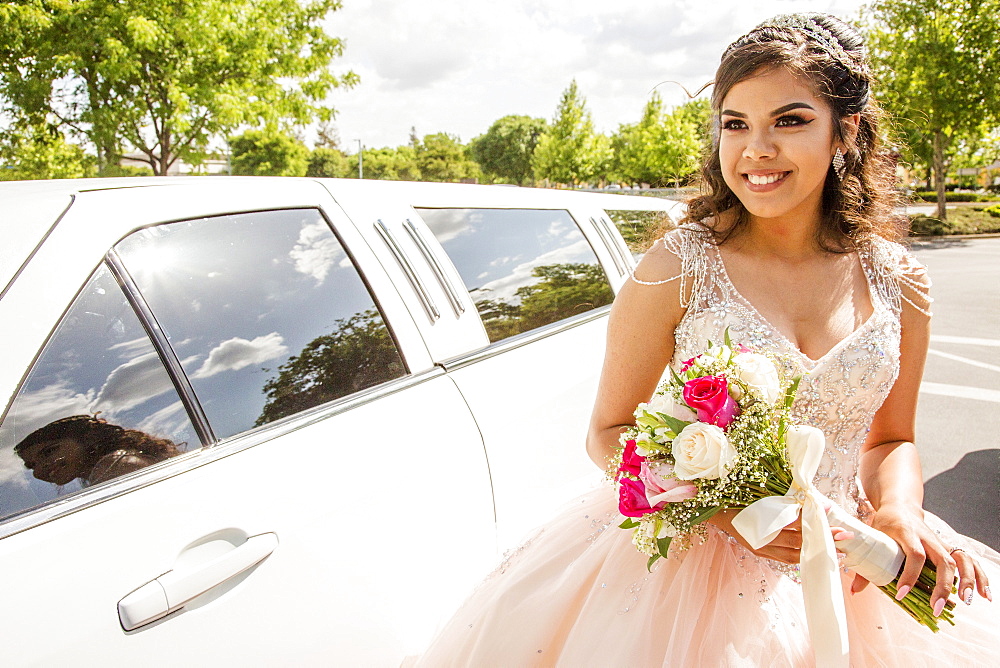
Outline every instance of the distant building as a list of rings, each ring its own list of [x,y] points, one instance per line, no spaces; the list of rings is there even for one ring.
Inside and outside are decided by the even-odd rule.
[[[229,174],[228,162],[225,157],[213,157],[205,160],[202,164],[195,166],[190,165],[180,160],[175,161],[168,170],[167,176],[198,174],[204,175]],[[145,159],[145,155],[139,152],[132,152],[123,155],[118,165],[124,167],[150,168],[149,164]]]

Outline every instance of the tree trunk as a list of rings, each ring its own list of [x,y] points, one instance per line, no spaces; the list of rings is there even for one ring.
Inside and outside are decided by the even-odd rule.
[[[937,193],[937,218],[942,221],[946,220],[945,168],[944,161],[944,144],[945,140],[942,130],[937,129],[934,131],[933,144],[933,149],[934,153],[933,160],[934,179]]]

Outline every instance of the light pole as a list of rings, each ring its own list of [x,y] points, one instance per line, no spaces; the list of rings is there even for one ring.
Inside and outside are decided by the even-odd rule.
[[[358,148],[358,178],[363,180],[363,146],[361,140],[357,138]]]

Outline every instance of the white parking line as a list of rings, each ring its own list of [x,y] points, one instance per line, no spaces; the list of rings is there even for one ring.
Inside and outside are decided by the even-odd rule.
[[[921,382],[920,391],[924,393],[936,395],[1000,403],[1000,390],[994,390],[974,387],[954,385],[930,382]]]
[[[929,348],[928,353],[947,359],[982,368],[994,371],[1000,372],[1000,366],[995,365],[964,357],[936,350]]]
[[[1000,347],[1000,339],[991,339],[967,337],[944,335],[931,335],[930,339],[932,342],[971,345],[993,347]]]

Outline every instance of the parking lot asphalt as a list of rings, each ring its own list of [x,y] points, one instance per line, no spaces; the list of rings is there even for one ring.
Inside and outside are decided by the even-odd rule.
[[[925,484],[925,508],[942,517],[961,532],[1000,550],[1000,238],[939,239],[914,242],[911,247],[916,257],[928,267],[933,283],[932,338],[920,396],[917,420],[917,446],[922,459]]]

